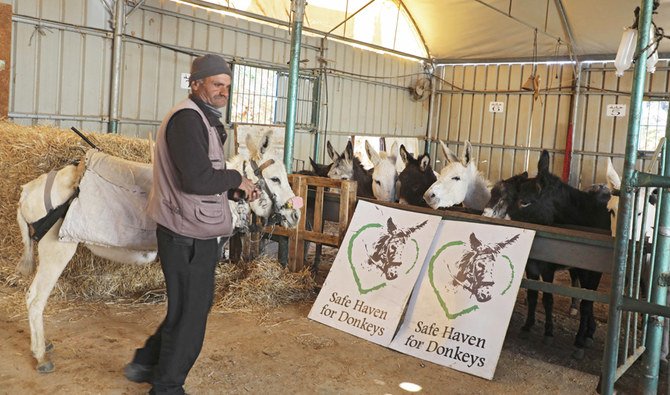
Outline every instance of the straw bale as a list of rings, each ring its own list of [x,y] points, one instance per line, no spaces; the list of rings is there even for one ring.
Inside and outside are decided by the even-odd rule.
[[[16,221],[16,209],[22,185],[42,174],[82,159],[85,153],[90,147],[72,131],[45,125],[27,126],[18,125],[7,121],[0,121],[0,175],[0,199],[3,203],[0,208],[0,228],[4,230],[0,246],[0,282],[25,289],[30,279],[23,278],[15,273],[15,266],[22,253],[22,245],[19,231]],[[136,285],[138,276],[137,268],[114,265],[108,261],[85,253],[83,248],[79,250],[59,282],[56,294],[100,298],[129,296],[138,289]],[[150,159],[148,141],[119,135],[88,132],[84,134],[100,148],[106,152],[125,159],[147,163]],[[158,264],[152,264],[143,269],[152,273],[148,277],[163,277]],[[113,272],[116,279],[112,282],[97,279],[100,273],[93,270],[102,271],[102,266],[109,277]],[[84,282],[84,273],[93,278]],[[91,287],[94,282],[98,283],[92,291]],[[155,281],[150,281],[151,286],[155,286]]]
[[[231,280],[227,285],[224,281],[219,281],[220,285],[217,288],[217,294],[215,308],[221,311],[233,311],[267,309],[295,302],[310,300],[315,296],[315,283],[308,269],[295,273],[291,272],[286,268],[281,266],[277,260],[263,255],[251,262],[251,268],[245,269],[229,268]]]
[[[24,293],[32,278],[23,278],[14,271],[22,252],[22,244],[16,220],[16,210],[20,192],[20,186],[44,173],[82,159],[89,147],[81,138],[71,131],[43,125],[27,127],[0,120],[0,171],[3,175],[0,180],[0,228],[4,229],[0,246],[0,282],[15,289],[17,293]],[[52,295],[54,299],[67,300],[71,299],[100,300],[123,302],[156,302],[164,299],[164,279],[158,262],[140,267],[135,265],[119,264],[97,257],[84,248],[80,248],[63,273]],[[224,299],[216,304],[224,309],[272,306],[312,297],[313,283],[308,273],[290,273],[270,258],[262,258],[259,264],[254,262],[239,266],[233,265],[220,265],[217,269],[217,300]],[[146,163],[150,162],[149,144],[147,140],[102,133],[84,133],[88,138],[104,151],[125,159]],[[0,302],[4,303],[8,300],[24,302],[22,298],[11,297]]]

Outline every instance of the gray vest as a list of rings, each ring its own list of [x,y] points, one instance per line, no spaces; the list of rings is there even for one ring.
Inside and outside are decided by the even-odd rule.
[[[208,239],[223,236],[229,236],[233,233],[232,219],[226,191],[216,195],[198,195],[186,193],[178,188],[176,180],[177,171],[170,157],[167,145],[166,132],[168,122],[177,111],[184,109],[192,109],[198,112],[208,130],[209,142],[209,151],[208,155],[214,169],[225,169],[225,161],[222,143],[215,127],[211,126],[205,115],[195,102],[187,98],[170,110],[163,120],[157,133],[153,171],[153,183],[150,191],[147,211],[150,217],[160,224],[178,234],[199,239]]]

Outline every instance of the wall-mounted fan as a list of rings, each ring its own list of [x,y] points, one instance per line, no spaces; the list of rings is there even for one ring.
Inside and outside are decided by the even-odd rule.
[[[425,100],[430,96],[431,92],[431,80],[426,77],[421,77],[416,80],[408,89],[410,93],[411,98],[416,101],[421,101]]]

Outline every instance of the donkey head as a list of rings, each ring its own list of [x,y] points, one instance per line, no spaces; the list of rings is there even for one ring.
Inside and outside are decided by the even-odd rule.
[[[424,197],[429,206],[435,209],[442,207],[449,207],[463,203],[471,186],[476,180],[478,173],[475,162],[472,158],[472,148],[469,141],[465,141],[465,148],[460,161],[441,140],[440,142],[441,146],[447,161],[447,165],[442,169],[436,182],[425,192]]]
[[[258,174],[248,169],[243,173],[256,184],[266,186],[261,188],[261,195],[258,199],[250,203],[251,208],[259,217],[268,218],[274,214],[279,214],[282,226],[292,228],[296,226],[300,218],[300,211],[301,203],[295,195],[288,181],[287,172],[282,161],[271,147],[272,132],[269,131],[258,138],[249,134],[246,138],[246,144],[249,151],[249,160],[255,162],[261,169]]]
[[[397,144],[394,143],[390,152],[377,152],[366,139],[365,144],[366,153],[373,164],[372,179],[372,188],[374,196],[378,200],[392,202],[396,200],[396,183],[398,176],[396,169],[396,164],[397,156],[393,153],[397,151]]]
[[[398,177],[399,182],[398,191],[399,203],[420,206],[427,206],[423,196],[425,192],[437,179],[430,164],[430,156],[427,154],[422,154],[416,160],[406,149],[404,145],[400,145],[400,156],[405,164],[405,167]]]
[[[340,155],[333,148],[330,142],[328,140],[327,146],[327,150],[330,157],[333,162],[331,167],[328,173],[328,177],[335,179],[352,180],[354,177],[354,159],[353,146],[351,141],[348,142],[344,152]]]
[[[516,202],[520,184],[529,179],[527,171],[522,173],[504,180],[498,181],[491,190],[491,197],[483,211],[483,216],[494,218],[500,218],[509,219],[508,209]]]

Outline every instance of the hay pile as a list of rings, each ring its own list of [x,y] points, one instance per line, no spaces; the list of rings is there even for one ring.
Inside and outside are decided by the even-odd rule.
[[[27,127],[0,120],[0,170],[4,176],[0,178],[0,228],[4,230],[0,247],[0,283],[13,287],[19,292],[25,292],[32,278],[23,278],[14,271],[22,252],[22,244],[16,220],[16,211],[21,185],[48,171],[62,167],[76,160],[82,159],[89,146],[73,132],[48,126],[35,126]],[[164,299],[164,282],[159,262],[142,267],[114,263],[92,255],[86,248],[80,248],[60,278],[52,296],[66,299],[79,298],[91,300],[105,300],[151,302]],[[276,260],[264,259],[257,264],[253,263],[240,267],[232,265],[221,265],[217,270],[217,287],[216,306],[225,309],[253,309],[257,307],[272,307],[297,300],[303,300],[313,297],[314,284],[308,272],[290,273],[282,268]],[[128,160],[150,163],[149,141],[110,134],[85,133],[88,138],[106,152]],[[236,296],[228,296],[230,290]]]

